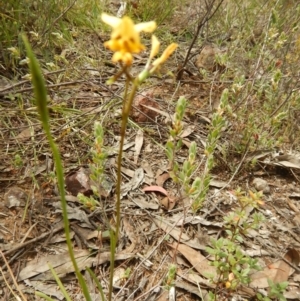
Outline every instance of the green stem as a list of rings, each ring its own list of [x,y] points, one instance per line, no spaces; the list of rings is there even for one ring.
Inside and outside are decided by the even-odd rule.
[[[117,173],[117,179],[116,190],[117,194],[116,211],[116,226],[115,231],[111,231],[111,255],[110,272],[109,295],[108,300],[111,300],[112,296],[113,284],[113,276],[115,259],[116,247],[117,242],[119,233],[121,216],[121,168],[123,148],[124,144],[128,119],[133,100],[138,88],[139,84],[138,78],[133,82],[133,86],[127,101],[126,102],[127,94],[128,80],[126,85],[124,101],[122,113],[122,118],[120,132],[121,130],[121,136],[118,156],[117,163],[118,168]]]

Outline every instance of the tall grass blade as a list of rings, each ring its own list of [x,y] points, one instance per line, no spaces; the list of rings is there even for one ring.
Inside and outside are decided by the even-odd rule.
[[[29,64],[32,80],[37,107],[39,112],[42,124],[52,151],[55,164],[56,171],[56,175],[60,194],[65,234],[68,247],[69,254],[75,270],[76,275],[78,279],[80,286],[87,301],[92,301],[85,281],[79,270],[74,254],[71,241],[69,227],[69,222],[67,212],[67,205],[65,197],[64,182],[64,177],[62,164],[60,154],[58,149],[51,134],[50,127],[50,121],[48,109],[47,104],[47,94],[45,82],[38,62],[25,35],[22,36],[26,49],[27,55],[30,61]]]

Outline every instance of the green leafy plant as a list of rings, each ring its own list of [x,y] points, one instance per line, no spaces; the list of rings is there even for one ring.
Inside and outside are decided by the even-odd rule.
[[[225,288],[227,291],[232,292],[236,290],[239,286],[244,284],[246,285],[250,283],[250,272],[254,270],[262,270],[257,261],[257,260],[243,254],[240,244],[243,243],[243,234],[246,234],[249,229],[257,229],[265,219],[261,213],[254,213],[251,218],[247,216],[247,208],[256,208],[260,205],[263,205],[262,196],[261,192],[254,193],[249,190],[248,196],[238,188],[234,193],[238,203],[238,208],[224,217],[224,221],[226,237],[222,237],[216,240],[211,240],[211,246],[206,248],[206,251],[214,257],[212,264],[217,270],[217,280],[213,280],[216,282],[216,289],[213,295],[213,300],[217,300],[218,294]]]
[[[98,205],[99,205],[99,201],[97,200],[92,196],[87,197],[81,193],[80,192],[77,196],[79,201],[83,204],[84,207],[90,209],[91,211],[95,210]]]
[[[275,299],[281,301],[286,301],[286,299],[283,294],[286,289],[287,285],[288,287],[288,282],[274,283],[272,280],[268,279],[269,288],[270,288],[268,293],[267,296],[263,296],[263,295],[259,293],[256,295],[258,299],[258,300],[265,301],[270,301]]]
[[[24,165],[24,163],[20,155],[18,154],[16,154],[14,158],[14,163],[13,161],[14,167],[15,167],[19,169],[23,167]]]
[[[219,276],[217,280],[218,287],[223,289],[224,286],[228,290],[234,291],[239,285],[244,284],[248,284],[250,280],[249,276],[251,269],[261,270],[256,260],[244,255],[239,246],[234,242],[228,239],[220,238],[220,239],[211,241],[211,247],[206,249],[210,255],[214,255],[214,260],[212,265],[216,267]]]
[[[91,151],[92,157],[92,162],[89,166],[90,170],[90,178],[92,182],[91,187],[94,195],[88,197],[79,192],[78,198],[81,203],[87,208],[94,210],[99,204],[100,192],[99,194],[100,185],[105,185],[106,181],[105,180],[105,173],[104,175],[105,168],[105,164],[107,156],[107,153],[104,146],[104,131],[102,126],[99,122],[95,122],[94,127],[94,137],[95,135],[94,145]]]
[[[245,3],[247,19],[235,5],[228,5],[228,19],[221,25],[218,20],[215,24],[219,26],[230,26],[234,37],[229,49],[226,65],[235,65],[234,84],[229,87],[229,102],[233,109],[232,121],[233,129],[227,152],[242,154],[262,149],[272,149],[282,147],[289,142],[296,144],[293,139],[297,139],[298,128],[294,126],[294,112],[298,110],[298,106],[295,101],[296,95],[292,88],[296,86],[294,78],[294,67],[292,61],[298,58],[297,50],[298,30],[299,8],[293,3],[288,4],[283,1],[273,1],[271,6],[260,7],[258,2],[254,0]],[[228,68],[222,76],[223,79],[228,78],[233,71]],[[234,28],[233,24],[239,24],[238,28]],[[232,14],[235,9],[239,13]],[[213,27],[216,31],[221,28]]]
[[[174,284],[176,277],[177,266],[173,264],[169,266],[169,269],[167,274],[165,278],[165,285],[167,289],[170,289],[173,285],[174,287]]]
[[[182,139],[180,136],[183,129],[183,119],[187,103],[185,97],[180,97],[177,103],[176,108],[175,115],[172,127],[170,130],[170,137],[166,144],[166,154],[168,159],[171,172],[171,176],[174,182],[179,184],[183,193],[184,197],[189,197],[192,201],[192,207],[195,212],[200,209],[205,199],[209,186],[211,177],[210,173],[214,165],[214,152],[223,127],[225,123],[225,119],[223,116],[224,111],[229,109],[228,102],[228,91],[226,88],[222,94],[218,110],[213,114],[211,126],[208,133],[208,136],[204,152],[206,159],[204,166],[204,170],[201,177],[194,177],[194,173],[198,167],[196,164],[196,158],[197,150],[196,143],[192,142],[189,148],[188,158],[183,163],[181,168],[176,161],[177,152],[182,148]]]
[[[2,50],[0,57],[7,69],[12,69],[17,73],[17,67],[26,63],[22,59],[25,54],[25,50],[22,44],[20,36],[22,32],[26,33],[31,42],[42,53],[44,58],[52,60],[55,56],[59,61],[64,57],[56,54],[57,49],[63,49],[73,44],[73,36],[77,36],[77,31],[79,27],[83,30],[94,30],[98,29],[101,13],[103,9],[101,2],[95,0],[89,1],[85,0],[79,1],[73,1],[63,0],[58,3],[54,0],[33,2],[9,0],[2,4],[1,8],[0,21],[1,30],[0,33],[0,43]]]
[[[132,12],[137,16],[143,21],[147,21],[150,20],[155,19],[158,25],[162,24],[167,20],[165,19],[171,18],[174,13],[174,12],[179,1],[175,0],[167,0],[163,2],[158,0],[149,1],[145,0],[142,0],[135,3],[137,4],[132,6]]]
[[[95,135],[94,147],[92,150],[92,162],[93,162],[90,166],[91,174],[90,176],[92,181],[94,185],[96,185],[96,183],[100,183],[104,182],[104,178],[105,162],[107,157],[107,153],[104,146],[104,131],[102,126],[99,122],[95,122],[94,127],[94,137]],[[93,186],[92,187],[93,191],[98,197],[99,190],[97,186]]]

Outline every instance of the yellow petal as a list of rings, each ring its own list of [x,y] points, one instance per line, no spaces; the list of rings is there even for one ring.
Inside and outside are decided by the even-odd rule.
[[[264,204],[265,206],[265,202],[259,199],[255,201],[258,203],[258,204],[263,206]]]
[[[109,14],[102,13],[101,18],[103,22],[109,25],[113,28],[115,28],[121,24],[122,20],[122,19],[112,16],[108,15]]]
[[[153,66],[156,67],[160,65],[165,62],[176,49],[178,46],[178,44],[174,43],[172,43],[166,48],[161,56],[152,63]]]
[[[112,58],[112,61],[115,62],[123,62],[126,66],[130,66],[132,63],[133,59],[132,54],[128,52],[124,52],[118,51],[119,52],[115,52]]]
[[[115,48],[114,46],[114,50],[111,48],[113,51],[122,51],[127,52],[138,53],[144,49],[145,47],[140,42],[140,40],[139,33],[135,30],[133,21],[128,17],[126,16],[121,19],[122,21],[118,26],[114,28],[112,33],[111,36],[111,41],[113,41]]]
[[[153,59],[157,54],[159,50],[160,44],[160,43],[156,36],[154,35],[152,35],[152,41],[151,45],[152,44],[151,48],[150,59]]]
[[[228,278],[229,281],[231,281],[235,279],[235,275],[233,273],[229,273]]]
[[[145,22],[134,25],[135,30],[139,33],[139,32],[143,31],[144,32],[150,33],[154,31],[155,30],[157,26],[155,21],[151,21],[149,22]]]
[[[108,48],[113,51],[119,51],[121,47],[120,45],[121,44],[117,42],[119,41],[114,40],[111,40],[104,42],[104,46]]]
[[[106,47],[115,52],[116,52],[113,57],[113,62],[121,61],[125,64],[128,65],[132,64],[132,53],[138,53],[145,49],[145,46],[141,42],[139,33],[142,31],[148,32],[152,32],[156,27],[156,23],[152,21],[138,24],[135,25],[131,18],[124,16],[123,18],[119,18],[112,16],[110,16],[105,13],[101,15],[102,20],[113,28],[111,35],[110,40],[104,43],[105,47]],[[157,45],[155,46],[154,53],[155,53]]]

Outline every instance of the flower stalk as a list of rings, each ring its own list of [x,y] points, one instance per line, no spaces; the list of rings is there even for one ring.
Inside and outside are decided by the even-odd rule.
[[[120,225],[121,214],[120,210],[121,206],[121,168],[123,148],[128,120],[134,98],[139,86],[167,60],[176,49],[178,45],[174,43],[168,46],[159,58],[153,60],[159,51],[160,43],[156,36],[152,35],[152,45],[150,55],[143,71],[134,79],[130,74],[130,68],[133,62],[133,54],[142,52],[146,47],[141,43],[140,32],[152,33],[156,28],[156,23],[153,21],[136,24],[128,17],[119,18],[102,13],[102,21],[112,27],[112,32],[109,41],[104,42],[104,46],[113,51],[112,61],[121,65],[121,70],[107,83],[111,83],[118,79],[120,76],[125,75],[126,81],[122,113],[121,130],[120,128],[121,136],[117,163],[118,165],[116,191],[117,191],[116,212],[116,223],[115,230],[111,229],[111,257],[110,274],[109,293],[108,300],[111,300],[112,296],[114,264],[116,247],[118,240]],[[127,92],[130,86],[132,91]]]

